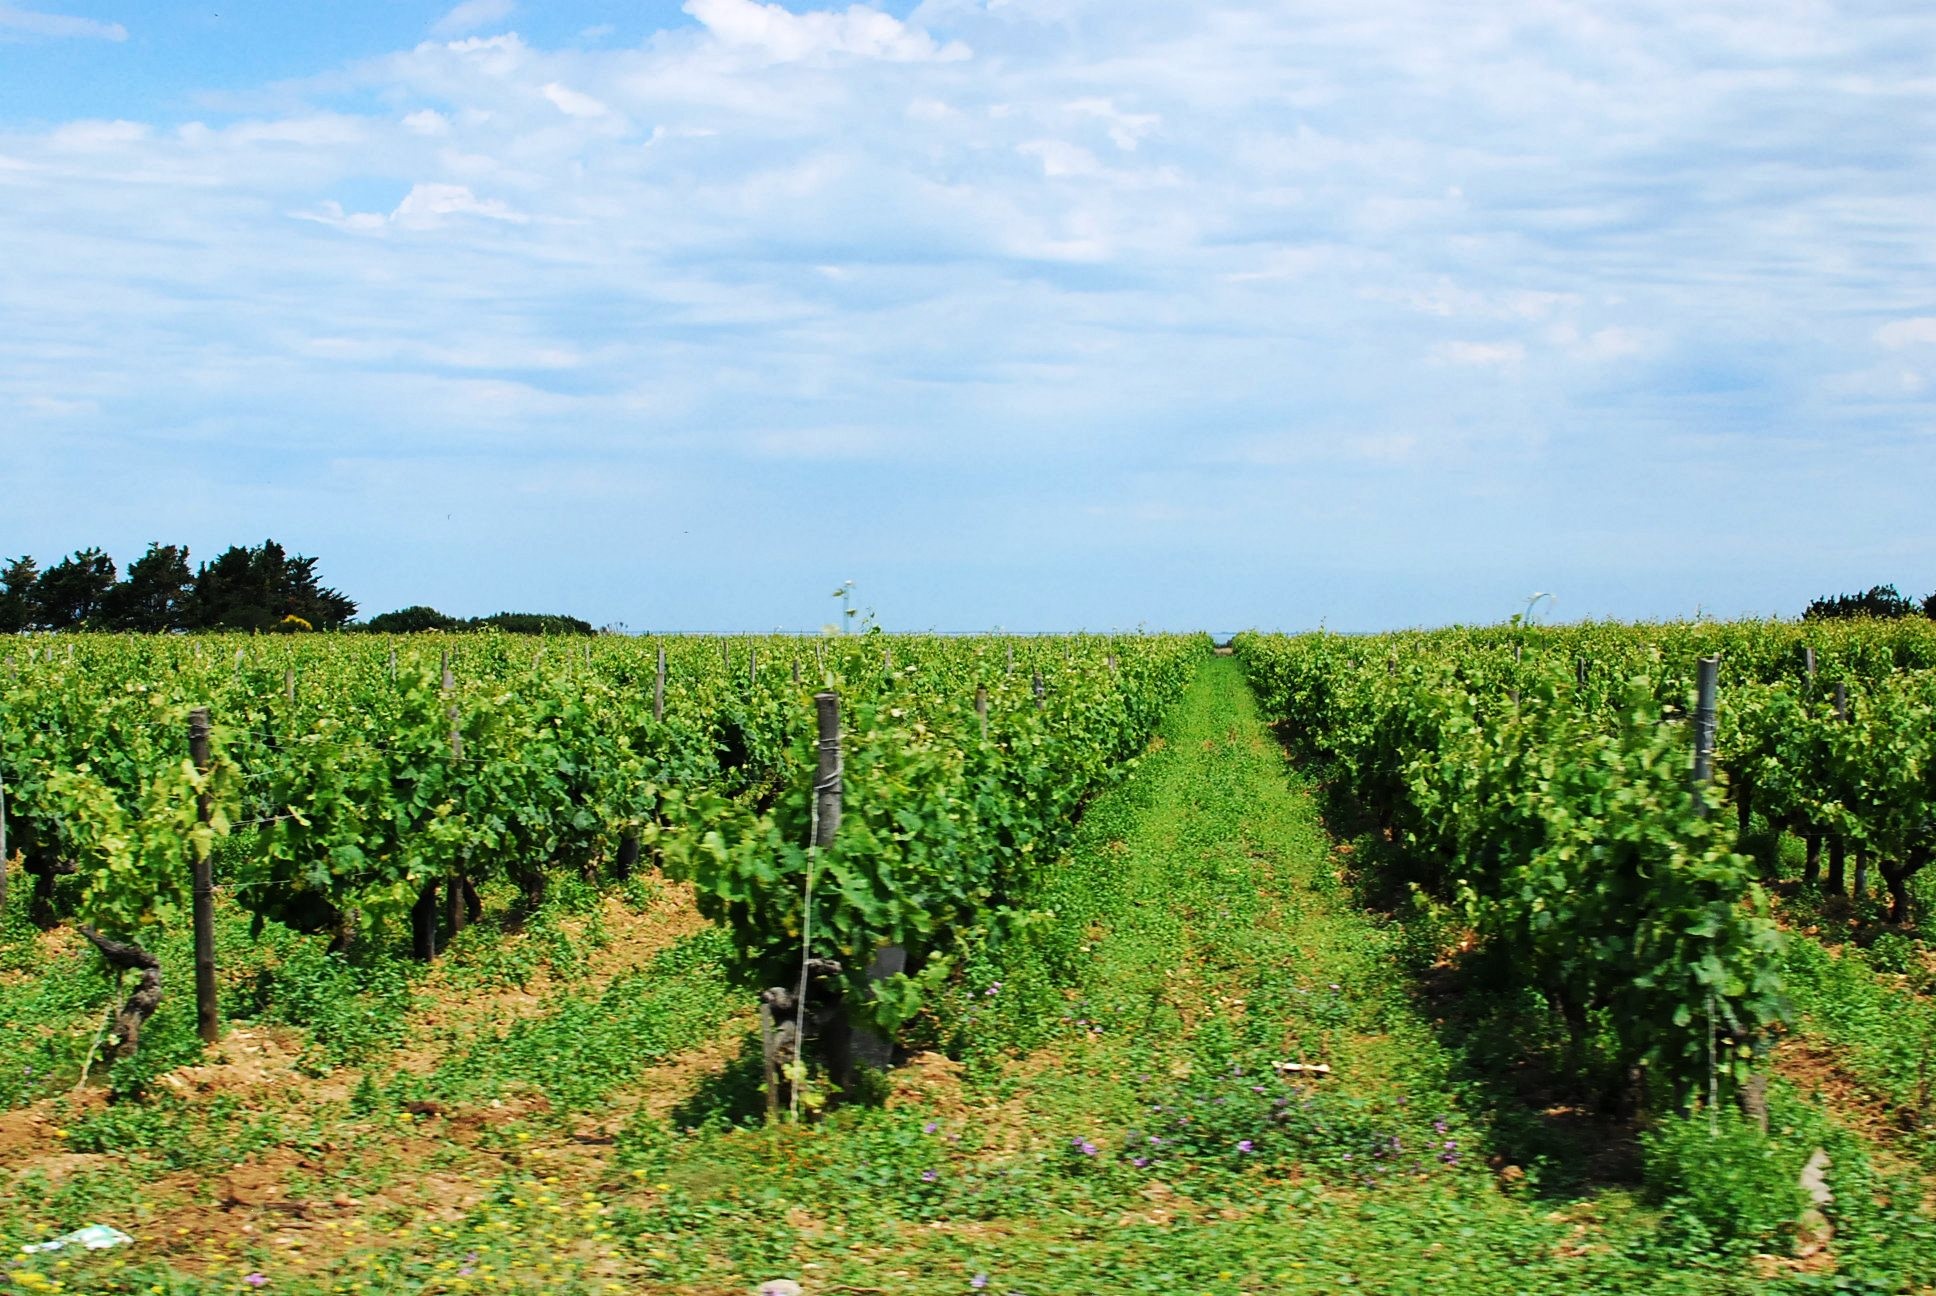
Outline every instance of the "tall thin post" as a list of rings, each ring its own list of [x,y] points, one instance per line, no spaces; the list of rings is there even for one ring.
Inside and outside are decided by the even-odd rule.
[[[0,916],[5,914],[8,891],[10,857],[7,851],[6,838],[4,770],[0,770]],[[9,657],[8,662],[10,667],[13,659]]]
[[[815,695],[818,742],[815,786],[816,810],[816,826],[813,843],[816,848],[830,847],[835,840],[841,819],[843,790],[843,769],[840,726],[840,703],[838,693],[823,691]]]
[[[1042,673],[1038,670],[1033,673],[1032,688],[1036,708],[1040,710],[1045,706],[1046,686]]]
[[[1695,744],[1693,777],[1697,798],[1697,813],[1706,818],[1708,808],[1703,791],[1712,779],[1715,742],[1718,725],[1718,655],[1699,659],[1697,674],[1697,696],[1694,717],[1694,734]]]
[[[665,689],[667,673],[665,648],[661,645],[657,649],[653,710],[655,723],[663,721],[664,714]]]
[[[796,652],[792,659],[791,666],[792,684],[797,687],[801,682],[801,670],[799,658]]]
[[[1813,684],[1817,671],[1817,656],[1815,648],[1807,645],[1803,650],[1803,661],[1805,677],[1808,683]]]
[[[1830,894],[1843,895],[1847,894],[1846,877],[1846,839],[1837,832],[1829,838],[1829,859],[1825,887]],[[1833,715],[1836,722],[1846,723],[1849,717],[1849,713],[1846,682],[1836,681],[1832,695]]]
[[[1847,844],[1845,838],[1838,834],[1831,840],[1828,889],[1835,894],[1848,894],[1846,883]],[[1866,844],[1857,843],[1853,896],[1859,900],[1865,892],[1868,879],[1868,861]],[[1848,723],[1851,717],[1846,681],[1837,681],[1833,693],[1833,712],[1837,723]]]
[[[192,885],[192,914],[198,1035],[205,1044],[218,1042],[220,1030],[214,949],[213,916],[212,856],[199,835],[191,853]],[[189,744],[191,758],[199,774],[206,775],[212,765],[209,711],[204,706],[189,712]],[[212,800],[205,788],[197,797],[198,821],[205,829],[212,819]]]
[[[757,648],[749,645],[748,682],[750,688],[756,685],[757,679]]]
[[[452,939],[466,926],[467,910],[465,892],[465,869],[462,865],[445,880],[444,903],[447,928]],[[460,709],[453,698],[449,709],[450,731],[449,740],[453,761],[461,761],[463,752]],[[446,665],[444,688],[447,697],[452,693],[454,678]],[[434,933],[431,942],[434,947]]]
[[[975,695],[974,706],[979,722],[981,740],[985,742],[988,736],[988,694],[985,686],[978,686]]]
[[[288,704],[293,708],[296,700],[296,673],[293,666],[285,669],[285,696]]]

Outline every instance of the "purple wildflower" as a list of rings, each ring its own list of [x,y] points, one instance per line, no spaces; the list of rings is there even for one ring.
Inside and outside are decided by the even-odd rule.
[[[255,1288],[260,1288],[268,1284],[270,1280],[264,1275],[258,1272],[252,1272],[244,1277],[241,1281]]]
[[[938,1122],[930,1121],[924,1124],[923,1129],[923,1133],[932,1134],[938,1131]]]
[[[938,1171],[931,1169],[926,1169],[921,1174],[921,1179],[925,1182],[932,1183],[938,1180]]]
[[[977,1290],[984,1289],[987,1285],[989,1280],[987,1274],[983,1273],[976,1273],[970,1281],[970,1287]]]
[[[1253,1140],[1245,1139],[1240,1141],[1236,1144],[1238,1152],[1247,1154],[1252,1152],[1254,1148]]]

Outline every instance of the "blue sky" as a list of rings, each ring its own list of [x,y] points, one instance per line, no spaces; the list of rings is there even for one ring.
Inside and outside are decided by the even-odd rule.
[[[369,613],[421,601],[458,613],[551,608],[636,628],[809,629],[831,619],[842,579],[889,628],[1360,628],[1502,618],[1549,590],[1555,617],[1794,613],[1813,595],[1891,581],[1920,598],[1936,581],[1936,9],[1895,0],[1204,3],[1163,0],[944,0],[832,9],[744,0],[288,4],[0,0],[0,556],[103,545],[125,563],[150,540],[188,543],[198,557],[270,535],[307,554]]]

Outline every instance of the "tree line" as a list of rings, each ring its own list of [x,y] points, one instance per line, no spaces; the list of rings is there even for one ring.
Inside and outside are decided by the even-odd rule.
[[[1936,592],[1931,593],[1918,604],[1900,593],[1895,585],[1875,585],[1864,593],[1826,596],[1812,601],[1803,613],[1803,620],[1826,620],[1859,618],[1898,619],[1920,615],[1936,620]]]
[[[593,634],[590,623],[568,616],[506,612],[474,619],[452,617],[418,605],[356,623],[357,603],[319,580],[316,558],[293,555],[273,539],[256,546],[231,546],[214,559],[191,569],[188,547],[155,542],[122,573],[108,554],[99,548],[82,549],[43,570],[31,555],[13,559],[0,566],[0,633],[89,630],[161,633],[183,631],[366,630],[391,633],[492,628],[511,633]]]
[[[158,632],[196,630],[336,629],[354,618],[358,604],[336,590],[322,585],[316,574],[317,558],[291,555],[272,539],[255,547],[232,546],[215,558],[191,570],[188,547],[154,543],[121,574],[112,558],[100,548],[81,549],[42,571],[31,555],[13,559],[0,574],[0,633],[33,630],[112,630]]]

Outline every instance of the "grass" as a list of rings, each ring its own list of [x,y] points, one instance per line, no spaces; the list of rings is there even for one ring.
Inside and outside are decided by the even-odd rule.
[[[522,931],[485,930],[429,974],[341,967],[298,941],[264,953],[256,1016],[296,1030],[317,1082],[273,1100],[193,1093],[60,1111],[72,1152],[0,1183],[0,1236],[20,1242],[100,1219],[137,1233],[138,1246],[103,1256],[17,1263],[0,1290],[238,1292],[255,1273],[274,1291],[355,1296],[492,1291],[750,1293],[764,1278],[794,1277],[810,1292],[1252,1294],[1450,1290],[1477,1293],[1923,1291],[1936,1268],[1936,1228],[1918,1206],[1924,1188],[1802,1085],[1775,1085],[1773,1133],[1674,1117],[1646,1131],[1633,1162],[1614,1172],[1581,1161],[1595,1129],[1560,1131],[1511,1076],[1510,998],[1449,1005],[1429,970],[1451,934],[1420,913],[1399,921],[1364,908],[1311,795],[1259,718],[1234,662],[1208,664],[1135,771],[1088,808],[1071,855],[1032,904],[1056,915],[1007,947],[983,950],[926,1030],[954,1056],[923,1055],[887,1078],[878,1102],[847,1104],[810,1126],[763,1126],[743,1007],[727,988],[719,935],[702,928],[615,963],[630,917],[576,893]],[[1913,1082],[1866,984],[1823,965],[1811,1011],[1859,1044],[1850,1063],[1898,1088]],[[1836,1238],[1817,1258],[1792,1257],[1798,1167],[1819,1147],[1830,1154]],[[0,1010],[77,1021],[106,998],[82,986],[67,999],[8,982]],[[223,1175],[260,1178],[302,1209],[224,1203]],[[460,995],[481,995],[486,1012],[452,1011]]]

